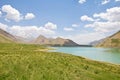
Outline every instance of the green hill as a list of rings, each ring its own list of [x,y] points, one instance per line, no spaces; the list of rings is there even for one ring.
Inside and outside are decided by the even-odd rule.
[[[100,47],[120,47],[120,31],[118,31],[118,32],[109,37],[108,37],[104,39],[98,44],[95,46]]]
[[[70,55],[68,54],[53,52],[47,52],[48,48],[39,45],[15,44],[2,44],[4,43],[0,44],[0,80],[120,80],[120,65],[111,64],[107,63],[99,62],[87,59],[77,56]]]

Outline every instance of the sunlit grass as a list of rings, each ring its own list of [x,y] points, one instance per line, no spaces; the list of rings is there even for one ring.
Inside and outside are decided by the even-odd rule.
[[[85,59],[85,58],[80,57],[62,53],[51,52],[41,51],[37,50],[40,49],[47,49],[45,48],[47,47],[38,45],[16,44],[0,44],[0,80],[119,80],[120,78],[120,65],[115,65],[107,63],[103,63],[95,61]]]

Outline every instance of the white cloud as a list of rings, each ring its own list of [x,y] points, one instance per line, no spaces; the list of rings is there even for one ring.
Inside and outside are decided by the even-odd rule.
[[[120,22],[95,22],[92,24],[88,24],[84,27],[90,27],[94,28],[95,31],[106,33],[107,32],[117,31],[120,30],[120,25],[119,27],[120,23]]]
[[[116,2],[120,1],[120,0],[115,0]]]
[[[81,4],[85,3],[87,1],[85,0],[79,0],[78,2]]]
[[[103,5],[104,5],[110,2],[110,0],[104,0],[100,3]]]
[[[90,32],[79,34],[73,35],[68,37],[71,39],[81,44],[81,43],[83,44],[87,44],[92,41],[97,40],[104,38],[109,35],[109,33],[111,34],[118,31],[119,29],[120,31],[120,7],[114,7],[109,9],[108,9],[104,12],[103,12],[96,14],[93,15],[93,18],[89,19],[88,19],[89,17],[87,16],[81,17],[82,19],[80,20],[85,21],[93,21],[93,23],[87,24],[86,23],[85,28],[92,28],[93,30],[92,34],[91,32]],[[74,38],[71,37],[74,36]],[[94,20],[92,19],[95,18]]]
[[[52,30],[57,29],[57,25],[50,22],[47,23],[43,26],[47,29],[51,29]]]
[[[0,23],[0,28],[6,31],[7,31],[8,26],[2,23]]]
[[[80,25],[76,24],[72,24],[72,27],[78,27]]]
[[[28,13],[24,16],[23,16],[22,15],[19,11],[10,5],[3,5],[2,8],[2,12],[6,13],[5,16],[5,21],[6,21],[10,22],[11,20],[16,22],[20,22],[18,21],[23,20],[23,18],[24,17],[26,17],[24,19],[26,20],[32,19],[36,17],[35,16],[33,13]],[[0,10],[0,17],[2,13],[1,12]]]
[[[0,10],[0,18],[2,16],[2,12]]]
[[[65,27],[64,30],[67,31],[74,31],[74,29],[73,28]]]
[[[14,8],[10,5],[3,5],[2,7],[2,11],[6,13],[6,17],[5,15],[6,19],[16,21],[17,22],[21,20],[22,18],[23,20],[23,18],[18,10]]]
[[[14,26],[10,27],[9,31],[10,29],[10,33],[15,34],[13,35],[20,36],[26,38],[36,37],[40,35],[40,34],[43,35],[51,35],[55,33],[54,31],[47,29],[43,27],[31,26]]]
[[[7,31],[8,32],[14,35],[19,36],[21,37],[31,39],[29,38],[34,38],[40,35],[40,34],[43,35],[48,36],[56,34],[55,33],[55,31],[50,29],[48,29],[43,26],[39,27],[40,26],[22,26],[16,25],[10,26],[0,23],[0,28]]]
[[[94,21],[94,19],[90,17],[86,16],[88,15],[83,15],[83,17],[82,15],[80,19],[83,21]]]
[[[35,15],[32,13],[27,13],[25,16],[26,21],[27,20],[35,18]]]
[[[66,37],[78,43],[79,44],[88,44],[93,41],[98,40],[99,40],[105,37],[105,35],[98,32],[94,32],[90,33],[92,32],[86,32],[88,33],[77,34],[68,36]],[[74,35],[74,39],[73,37]]]
[[[104,20],[113,21],[120,21],[120,7],[112,7],[114,8],[107,9],[106,12],[104,12],[97,14],[95,14],[92,16],[100,18]]]
[[[96,13],[92,16],[101,20],[96,21],[91,24],[88,24],[84,26],[86,27],[91,27],[96,31],[102,32],[105,33],[114,32],[120,30],[120,25],[119,27],[120,23],[120,7],[112,7],[114,8],[107,9],[106,12],[98,13],[97,15]]]

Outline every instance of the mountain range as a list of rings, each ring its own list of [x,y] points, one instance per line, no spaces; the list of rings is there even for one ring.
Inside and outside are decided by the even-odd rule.
[[[94,46],[101,47],[120,47],[120,31],[118,31],[118,32],[106,38],[101,40],[102,41],[98,41],[98,42],[99,43]]]
[[[120,31],[119,31],[116,33],[110,36],[100,40],[91,42],[90,45],[80,45],[69,39],[65,39],[60,37],[54,38],[47,38],[42,35],[39,36],[35,39],[29,42],[23,38],[18,36],[14,36],[11,34],[1,29],[0,30],[0,43],[25,43],[29,44],[27,43],[32,44],[38,44],[43,45],[58,46],[82,46],[87,47],[91,45],[98,47],[120,47]]]
[[[41,35],[37,38],[34,40],[30,42],[25,41],[24,38],[18,36],[14,36],[11,34],[1,29],[0,30],[0,43],[24,43],[37,44],[44,45],[57,46],[76,46],[80,45],[76,43],[69,39],[60,38],[60,37],[54,39],[52,38],[47,38]]]
[[[47,38],[41,35],[39,37],[33,41],[32,42],[32,43],[37,44],[45,45],[56,46],[78,46],[80,45],[76,43],[69,39],[59,38],[61,37],[53,38]]]

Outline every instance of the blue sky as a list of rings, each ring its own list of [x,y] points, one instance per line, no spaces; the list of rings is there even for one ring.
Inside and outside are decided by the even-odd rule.
[[[120,0],[0,0],[0,28],[1,28],[11,33],[11,34],[27,38],[32,39],[30,38],[34,38],[40,35],[41,34],[47,37],[57,37],[59,36],[65,38],[69,38],[80,44],[87,44],[92,41],[100,39],[110,35],[119,30],[120,30]]]

